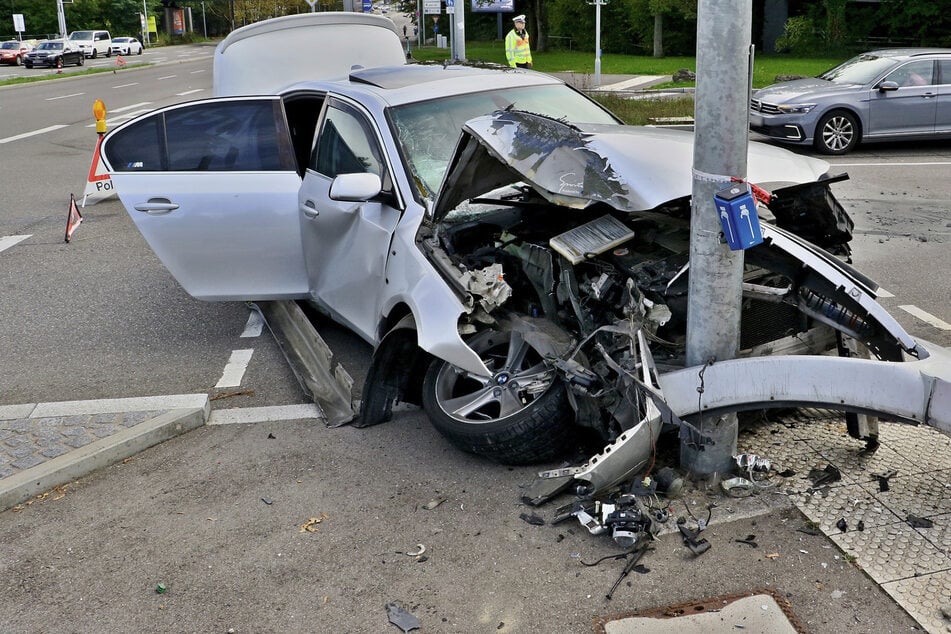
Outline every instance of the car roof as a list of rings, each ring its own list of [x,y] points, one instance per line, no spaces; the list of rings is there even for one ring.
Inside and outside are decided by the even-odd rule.
[[[375,99],[390,106],[412,103],[449,95],[472,93],[488,90],[543,85],[564,85],[560,79],[538,72],[509,68],[504,66],[423,64],[410,64],[402,66],[384,67],[356,70],[345,78],[327,81],[301,82],[290,87],[284,92],[291,93],[303,90],[331,90],[348,96],[373,95]]]
[[[890,49],[881,49],[870,51],[867,54],[875,55],[881,57],[913,57],[925,55],[947,54],[951,55],[951,48],[892,48]]]

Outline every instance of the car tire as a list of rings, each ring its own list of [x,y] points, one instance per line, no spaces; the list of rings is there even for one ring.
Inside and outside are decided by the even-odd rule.
[[[27,62],[24,64],[27,69],[31,69],[33,68],[33,64]]]
[[[137,53],[138,55],[142,55],[144,51],[144,47],[140,47]]]
[[[78,57],[77,66],[83,66],[84,64],[84,55],[81,55]]]
[[[109,58],[111,57],[112,53],[111,49],[109,49],[106,53],[106,57]]]
[[[98,55],[98,53],[97,49],[94,48],[91,57],[92,59],[96,59]]]
[[[20,56],[16,56],[15,58],[14,65],[16,66],[20,66],[22,61]]]
[[[495,374],[487,381],[477,380],[447,362],[437,359],[430,365],[423,382],[422,393],[423,406],[435,428],[454,445],[464,451],[484,456],[504,464],[529,464],[553,460],[563,455],[575,441],[574,411],[568,402],[565,385],[551,372],[541,379],[537,375],[546,367],[541,355],[517,332],[483,331],[468,341],[469,345]],[[526,381],[533,374],[536,390],[524,390]],[[460,414],[468,406],[471,410]],[[536,385],[547,380],[547,385]]]
[[[814,146],[821,153],[831,155],[839,155],[848,153],[858,144],[861,132],[857,118],[850,112],[843,110],[836,110],[825,114],[819,121],[816,128],[814,139]]]

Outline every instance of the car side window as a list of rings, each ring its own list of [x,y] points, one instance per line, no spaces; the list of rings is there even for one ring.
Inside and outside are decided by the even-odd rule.
[[[933,71],[934,65],[932,60],[919,60],[905,64],[887,75],[884,81],[895,81],[900,87],[925,86],[934,84]]]
[[[310,160],[310,168],[325,176],[333,178],[341,174],[354,173],[372,173],[378,175],[386,183],[384,163],[377,141],[369,124],[364,117],[344,104],[328,105]]]
[[[939,80],[941,84],[946,85],[951,84],[951,59],[943,59],[938,61],[939,69]]]
[[[116,171],[294,171],[296,163],[280,103],[276,100],[241,100],[222,102],[207,102],[160,113],[117,131],[110,139],[106,157]]]

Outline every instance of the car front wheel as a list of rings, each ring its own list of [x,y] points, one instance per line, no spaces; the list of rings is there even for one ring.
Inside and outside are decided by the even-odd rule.
[[[97,49],[93,49],[93,51],[92,56],[91,54],[92,59],[96,59],[98,55],[98,53]]]
[[[78,58],[77,62],[77,66],[83,66],[84,64],[84,59],[85,59],[84,55],[80,55]]]
[[[842,110],[828,112],[819,120],[816,130],[814,141],[816,149],[823,154],[838,155],[844,154],[852,150],[858,144],[860,133],[858,121],[854,115]]]
[[[481,455],[505,464],[528,464],[552,460],[564,454],[575,439],[574,412],[568,402],[565,387],[539,353],[516,331],[507,332],[485,331],[470,339],[469,345],[483,360],[492,373],[491,377],[474,376],[442,360],[435,359],[424,378],[422,395],[423,406],[435,428],[453,444],[464,451]]]

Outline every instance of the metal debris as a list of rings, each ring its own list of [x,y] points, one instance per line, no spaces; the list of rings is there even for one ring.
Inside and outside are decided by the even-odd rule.
[[[882,492],[888,491],[890,488],[889,483],[889,479],[897,474],[897,470],[892,469],[882,473],[873,474],[873,478],[877,480],[879,485],[879,491]]]
[[[932,528],[934,524],[930,519],[919,517],[909,513],[906,517],[906,522],[913,528]]]
[[[545,525],[545,520],[536,514],[534,513],[521,513],[520,518],[524,521],[532,525],[539,526]]]
[[[409,612],[400,606],[394,603],[389,603],[385,605],[389,622],[397,626],[404,634],[412,630],[421,628],[421,623],[419,619]]]
[[[830,484],[841,480],[841,473],[838,468],[828,463],[823,469],[812,469],[809,473],[809,478],[812,482],[814,487],[818,487],[822,485]]]
[[[416,552],[412,552],[408,551],[403,554],[411,556],[419,556],[426,552],[426,547],[423,543],[416,544]]]
[[[750,534],[746,538],[742,539],[735,539],[734,542],[746,544],[753,548],[757,548],[758,544],[755,540],[755,535]]]
[[[736,477],[721,481],[721,487],[726,494],[733,498],[749,497],[753,492],[755,486],[753,482],[745,478],[739,477]]]

